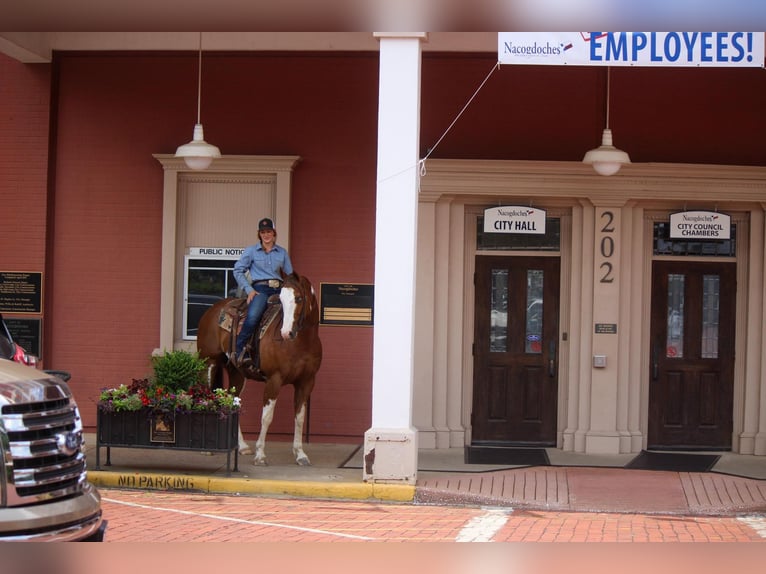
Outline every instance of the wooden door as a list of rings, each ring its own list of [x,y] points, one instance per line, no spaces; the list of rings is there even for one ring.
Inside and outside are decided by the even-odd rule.
[[[556,445],[556,430],[558,365],[558,333],[560,262],[557,257],[526,257],[476,256],[475,292],[474,376],[472,422],[472,445]]]
[[[736,267],[734,263],[667,261],[654,261],[653,265],[652,294],[648,447],[656,449],[731,449],[732,440]]]

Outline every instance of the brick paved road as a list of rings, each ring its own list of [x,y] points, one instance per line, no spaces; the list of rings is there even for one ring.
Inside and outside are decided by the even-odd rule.
[[[258,497],[101,489],[105,518],[109,521],[106,542],[295,542],[370,541],[445,542],[466,541],[523,542],[590,542],[643,541],[670,542],[719,542],[766,541],[766,516],[732,517],[702,517],[517,510],[469,507],[287,499]]]

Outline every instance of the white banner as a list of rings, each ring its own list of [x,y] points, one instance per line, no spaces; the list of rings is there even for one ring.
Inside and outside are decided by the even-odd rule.
[[[725,67],[764,67],[764,32],[499,32],[498,37],[498,57],[501,64],[607,66]]]
[[[546,229],[546,211],[542,209],[519,206],[501,206],[484,209],[484,233],[545,234]]]

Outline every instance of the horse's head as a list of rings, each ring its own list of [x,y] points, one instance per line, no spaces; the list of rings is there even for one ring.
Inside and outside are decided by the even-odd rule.
[[[280,294],[280,299],[283,311],[283,321],[281,331],[282,339],[294,339],[302,328],[308,314],[311,309],[313,298],[313,288],[307,279],[294,272],[284,277],[284,282]]]

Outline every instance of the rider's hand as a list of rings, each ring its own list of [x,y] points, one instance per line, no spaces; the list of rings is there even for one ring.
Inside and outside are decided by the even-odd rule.
[[[249,293],[247,297],[247,302],[248,304],[251,303],[251,302],[256,295],[258,295],[257,291],[253,291]]]

